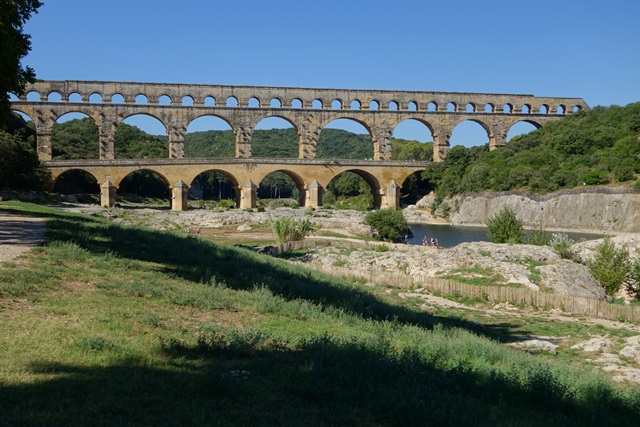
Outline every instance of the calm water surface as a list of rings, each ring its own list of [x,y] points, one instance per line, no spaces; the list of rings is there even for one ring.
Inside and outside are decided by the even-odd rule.
[[[422,244],[422,239],[426,236],[429,238],[433,237],[437,238],[441,247],[452,247],[465,242],[490,241],[486,235],[486,229],[482,227],[456,227],[449,225],[409,224],[413,232],[414,236],[408,243],[418,245]],[[567,232],[568,237],[576,241],[597,239],[603,237],[601,234],[594,234]],[[550,236],[552,232],[546,232]]]

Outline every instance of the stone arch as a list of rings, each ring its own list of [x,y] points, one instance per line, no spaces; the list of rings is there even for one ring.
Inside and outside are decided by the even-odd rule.
[[[148,97],[144,94],[141,93],[137,95],[136,94],[134,103],[138,105],[148,105],[149,103]]]
[[[381,185],[379,181],[375,176],[368,172],[364,170],[356,168],[351,168],[349,169],[341,170],[340,172],[333,175],[325,185],[325,188],[328,188],[331,182],[337,177],[342,174],[346,172],[350,172],[362,178],[366,182],[370,189],[373,197],[373,205],[374,209],[379,209],[382,205],[382,189]]]
[[[320,129],[316,149],[318,150],[319,158],[332,158],[329,156],[323,155],[323,141],[327,136],[327,132],[323,133],[324,129],[333,124],[337,128],[329,128],[353,133],[360,136],[361,134],[347,128],[351,127],[363,127],[370,139],[373,152],[369,153],[369,149],[361,145],[362,149],[357,151],[361,151],[362,157],[346,157],[349,158],[358,158],[362,159],[367,158],[373,158],[376,151],[375,136],[371,127],[367,122],[351,117],[346,114],[337,113],[337,114],[326,115],[318,124],[318,129]],[[367,141],[352,141],[357,144],[361,142],[370,143]],[[338,123],[332,123],[339,120],[343,121]],[[359,126],[348,123],[352,122]]]
[[[47,102],[62,102],[62,95],[57,91],[52,91],[47,94]]]
[[[33,119],[32,115],[27,112],[27,111],[20,108],[12,105],[11,108],[11,112],[12,112],[20,116],[23,120],[28,121],[32,121],[33,123]]]
[[[235,139],[233,136],[233,126],[226,117],[209,112],[200,112],[197,116],[193,117],[185,126],[185,135],[196,132],[210,132],[208,131],[220,132],[231,131],[229,146],[226,145],[227,140],[225,134],[214,134],[213,137],[219,138],[216,145],[210,144],[210,151],[203,157],[209,157],[222,158],[235,156]],[[190,147],[189,143],[185,143],[185,157],[190,158],[194,158],[194,150]]]
[[[281,99],[277,97],[273,97],[270,101],[269,106],[269,108],[276,109],[282,108],[283,104],[282,100]]]
[[[248,108],[259,108],[261,107],[261,103],[259,98],[257,96],[253,96],[249,98],[248,103]]]
[[[512,123],[507,130],[506,139],[507,142],[514,138],[516,136],[528,133],[534,130],[541,128],[543,126],[539,122],[529,119],[524,119],[522,120],[518,120]],[[530,127],[531,126],[535,129],[530,129]],[[529,131],[525,131],[528,127]],[[530,126],[523,126],[525,124]]]
[[[100,184],[97,177],[89,171],[79,168],[71,168],[73,169],[68,169],[52,178],[51,188],[53,192],[64,194],[89,194],[100,195]]]
[[[225,106],[229,108],[235,108],[239,106],[239,102],[238,99],[234,96],[230,96],[226,98],[225,102]]]
[[[491,103],[486,103],[484,107],[484,112],[489,113],[495,113],[495,104]]]
[[[388,103],[388,108],[386,108],[390,111],[399,111],[400,107],[398,102],[394,100],[393,100]]]
[[[414,117],[407,117],[402,119],[402,120],[395,124],[394,129],[398,127],[401,124],[408,121],[413,121],[418,122],[427,127],[429,131],[433,134],[435,132],[435,128],[434,127],[429,121],[425,120],[421,117],[416,116]]]
[[[166,199],[169,203],[171,202],[172,190],[170,182],[163,173],[153,168],[140,168],[129,172],[122,177],[118,179],[113,183],[121,193],[124,191],[134,195],[141,195],[137,190],[151,197],[162,198]]]
[[[538,109],[538,113],[541,114],[548,114],[549,112],[549,106],[546,104],[541,104],[539,108]]]
[[[296,109],[303,109],[304,107],[304,103],[301,98],[295,98],[292,100],[291,107],[291,108]]]
[[[360,101],[356,99],[355,99],[351,101],[350,105],[350,109],[353,110],[361,110],[361,105],[362,105]]]
[[[312,109],[324,109],[324,103],[322,99],[318,98],[317,98],[312,101]]]
[[[103,97],[100,93],[96,92],[94,92],[89,95],[88,100],[89,103],[100,104],[104,103],[103,102]]]
[[[490,127],[487,123],[480,119],[461,118],[453,122],[451,130],[451,137],[449,143],[449,148],[453,145],[465,145],[456,141],[459,136],[459,131],[463,129],[457,128],[462,124],[466,122],[478,124],[484,131],[488,140],[488,142],[491,146],[492,141],[494,141],[495,136]],[[473,146],[484,145],[484,143],[479,144],[477,143]],[[464,142],[470,142],[469,140]],[[458,132],[455,131],[458,130]]]
[[[303,142],[302,136],[299,129],[299,125],[295,121],[283,114],[271,114],[267,115],[256,117],[256,121],[250,124],[253,130],[252,137],[252,141],[255,139],[256,133],[267,129],[259,129],[260,125],[266,120],[275,119],[276,122],[284,121],[293,128],[296,136],[296,142],[295,153],[292,152],[288,158],[299,158],[300,153]],[[252,143],[252,156],[260,157],[259,155],[260,149],[258,149],[258,153],[255,152],[255,146],[253,142]],[[282,129],[284,130],[289,129],[289,126],[282,127],[280,125],[276,128],[270,128],[273,129]],[[287,148],[290,141],[287,136],[282,143],[287,144]],[[285,153],[288,151],[285,148]],[[271,121],[273,125],[274,120]]]
[[[214,96],[209,95],[204,98],[204,106],[209,107],[215,107],[216,105],[216,100]]]
[[[84,130],[91,130],[91,134],[95,132],[95,140],[90,139],[86,140],[82,139],[87,133],[82,131],[80,134],[71,136],[72,142],[75,146],[68,147],[76,152],[76,157],[80,149],[81,150],[89,148],[89,152],[88,157],[82,156],[83,159],[100,159],[100,147],[99,132],[100,118],[93,117],[78,108],[73,108],[63,114],[55,118],[55,122],[52,127],[51,140],[52,160],[69,160],[74,158],[73,151],[70,153],[64,153],[60,150],[59,139],[61,127],[66,127],[65,123],[76,121],[82,122],[86,119],[90,119],[92,123],[79,123],[75,126],[82,126]]]
[[[112,158],[118,159],[127,158],[126,154],[122,152],[122,147],[116,142],[119,138],[118,135],[122,128],[122,125],[132,126],[152,136],[158,135],[164,132],[169,138],[169,146],[171,146],[171,138],[169,126],[155,113],[158,109],[154,109],[143,113],[134,111],[114,117],[114,121],[115,129],[113,135],[113,147]],[[154,154],[150,157],[164,158],[168,157],[166,150],[161,150],[159,144],[149,140],[153,144],[149,147]],[[151,131],[149,128],[155,128]],[[124,123],[128,121],[131,123]]]
[[[240,185],[236,177],[231,173],[223,169],[209,168],[210,169],[201,170],[192,177],[187,178],[189,185],[188,194],[190,198],[209,200],[214,200],[214,198],[205,198],[205,196],[214,196],[217,191],[217,200],[221,200],[230,198],[235,201],[237,207],[239,207],[240,193]],[[208,183],[203,181],[213,178],[216,182],[212,183]],[[220,175],[226,180],[220,180]]]
[[[380,102],[376,100],[371,100],[369,103],[369,110],[371,110],[376,111],[380,109]]]
[[[331,103],[331,109],[334,110],[342,110],[344,105],[342,100],[340,99],[334,99]]]
[[[78,92],[73,92],[68,95],[67,100],[70,103],[82,103],[85,101],[83,95],[82,95]]]
[[[419,109],[419,103],[415,101],[409,101],[407,105],[407,111],[418,111]]]
[[[186,95],[182,97],[181,101],[181,105],[184,106],[193,106],[195,105],[195,101],[193,97],[189,95]]]
[[[124,104],[126,103],[126,99],[123,94],[118,93],[114,93],[110,98],[110,103],[113,104]]]
[[[167,94],[163,94],[158,97],[158,105],[165,106],[171,106],[173,101],[172,100],[171,96],[170,96]]]
[[[298,191],[298,202],[300,206],[306,206],[306,194],[307,186],[301,176],[290,170],[286,169],[277,169],[263,173],[256,178],[259,180],[257,184],[259,188],[260,186],[268,176],[274,173],[278,172],[283,174],[287,176],[292,180]]]
[[[432,112],[436,112],[438,109],[438,104],[434,101],[430,101],[427,105],[426,111]]]

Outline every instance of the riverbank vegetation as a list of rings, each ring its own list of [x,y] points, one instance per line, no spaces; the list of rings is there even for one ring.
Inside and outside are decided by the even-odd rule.
[[[119,225],[99,217],[72,214],[28,204],[0,202],[4,212],[42,216],[48,220],[47,244],[21,259],[3,264],[0,270],[0,337],[3,368],[0,372],[0,410],[4,422],[11,425],[283,425],[531,425],[622,425],[634,421],[640,412],[640,393],[621,387],[587,365],[573,366],[568,359],[534,355],[504,346],[522,333],[521,329],[466,321],[445,311],[434,314],[423,311],[419,303],[401,299],[393,290],[346,282],[278,260],[192,236]]]

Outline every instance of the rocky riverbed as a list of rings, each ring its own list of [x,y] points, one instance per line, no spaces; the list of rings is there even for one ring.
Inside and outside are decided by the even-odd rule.
[[[510,245],[485,242],[466,243],[450,248],[442,249],[413,245],[390,245],[394,249],[386,252],[378,252],[370,250],[346,250],[333,246],[315,249],[308,254],[305,262],[310,264],[339,265],[354,271],[368,272],[376,270],[400,274],[423,275],[430,277],[443,277],[453,274],[467,278],[484,277],[497,283],[524,287],[534,290],[554,291],[561,294],[600,299],[605,298],[604,290],[590,274],[584,262],[590,258],[602,239],[576,244],[574,248],[583,263],[578,263],[563,259],[549,247],[526,245]],[[200,209],[178,212],[165,209],[133,208],[115,208],[107,209],[77,205],[63,205],[64,209],[111,217],[113,221],[125,224],[143,224],[155,229],[192,230],[200,228],[205,236],[209,230],[224,228],[233,230],[233,237],[240,239],[243,234],[251,233],[254,240],[263,239],[268,241],[270,237],[264,226],[270,219],[284,216],[296,219],[307,219],[319,225],[322,231],[330,230],[348,237],[371,236],[371,229],[363,223],[366,212],[341,210],[290,208],[268,209],[262,212],[234,209],[216,212],[212,210]],[[405,216],[409,222],[430,224],[445,222],[442,218],[433,217],[427,209],[414,208],[404,209]],[[613,241],[617,246],[627,248],[632,258],[639,256],[640,234],[626,234],[613,237]],[[256,235],[253,229],[262,225],[262,236]]]

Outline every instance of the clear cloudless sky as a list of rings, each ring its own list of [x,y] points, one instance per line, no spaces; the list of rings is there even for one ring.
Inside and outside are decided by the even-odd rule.
[[[93,80],[399,90],[506,93],[583,98],[591,106],[625,105],[640,100],[640,0],[541,0],[528,2],[513,0],[339,0],[306,1],[296,0],[179,0],[43,0],[44,4],[25,26],[25,32],[31,35],[32,50],[22,63],[35,69],[38,78],[48,80]],[[413,135],[420,128],[408,126],[400,137],[422,139]]]

